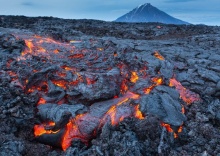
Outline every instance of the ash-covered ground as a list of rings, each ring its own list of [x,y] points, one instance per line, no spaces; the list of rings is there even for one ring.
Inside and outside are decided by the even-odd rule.
[[[0,16],[0,152],[1,156],[39,155],[51,155],[55,156],[62,155],[92,155],[96,156],[109,155],[121,156],[130,155],[138,156],[159,155],[220,155],[220,31],[220,27],[214,27],[202,25],[166,25],[157,23],[139,24],[131,24],[107,22],[91,20],[67,20],[49,17],[41,17],[35,18],[19,16]],[[54,146],[42,144],[34,135],[34,126],[41,123],[39,116],[39,103],[57,103],[61,104],[65,103],[71,106],[84,107],[88,110],[73,111],[72,116],[85,113],[91,118],[101,104],[109,103],[113,101],[123,99],[127,91],[138,94],[140,99],[132,98],[125,102],[122,109],[119,105],[111,105],[120,110],[137,108],[138,105],[145,119],[140,119],[132,112],[126,111],[128,117],[116,124],[112,124],[105,119],[101,129],[92,129],[91,123],[95,123],[96,119],[89,121],[83,128],[86,132],[98,130],[92,138],[88,134],[89,142],[85,144],[81,138],[73,139],[69,148],[64,151],[59,147],[55,147],[58,142],[52,140]],[[177,93],[178,87],[170,84],[174,78],[184,86],[190,96],[198,100],[190,101],[184,100],[183,94]],[[178,132],[178,137],[174,139],[174,132],[168,132],[161,124],[162,121],[174,126],[173,131],[178,126],[182,126],[182,132]],[[57,130],[64,127],[65,119],[62,123],[59,118]],[[64,86],[54,82],[66,81]],[[154,82],[155,78],[163,80],[162,82]],[[84,78],[78,82],[79,75]],[[181,105],[185,110],[180,112]],[[35,47],[39,44],[43,47]],[[102,119],[107,117],[103,114]],[[68,53],[74,51],[72,55]],[[71,83],[74,78],[75,82]]]

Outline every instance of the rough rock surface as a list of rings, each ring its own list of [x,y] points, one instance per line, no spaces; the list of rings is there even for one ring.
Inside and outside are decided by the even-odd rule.
[[[130,24],[98,21],[92,20],[67,20],[49,17],[32,18],[21,16],[0,16],[0,134],[0,155],[33,155],[51,155],[55,156],[62,155],[220,155],[220,104],[219,100],[220,96],[220,28],[201,25],[166,25],[157,23],[139,24]],[[117,125],[111,126],[108,121],[94,138],[89,142],[88,146],[76,139],[72,141],[71,147],[64,151],[57,148],[42,144],[34,139],[33,128],[36,123],[42,123],[37,115],[36,104],[40,101],[39,97],[43,96],[47,103],[59,103],[64,97],[69,105],[82,104],[88,108],[92,108],[92,104],[111,99],[115,96],[121,96],[121,90],[116,86],[125,82],[131,91],[143,95],[141,100],[133,102],[131,99],[130,104],[138,102],[146,119],[127,118]],[[72,41],[80,41],[71,44],[81,50],[65,57],[70,58],[72,62],[62,62],[56,67],[55,63],[64,58],[56,58],[50,62],[47,58],[37,55],[23,60],[19,57],[25,48],[25,37],[34,35],[46,37],[63,44]],[[187,105],[179,96],[174,87],[169,87],[169,79],[175,77],[184,87],[200,96],[200,101]],[[178,138],[174,139],[173,134],[164,130],[160,125],[161,120],[178,127],[184,121],[182,132],[178,134]],[[71,83],[78,79],[82,82],[65,90],[61,86],[51,84],[47,89],[43,82],[65,81]],[[66,71],[66,77],[61,79],[55,72],[62,72],[65,68],[64,63],[68,66],[74,65],[77,69],[78,75]],[[151,81],[154,77],[163,77],[163,85],[154,86],[150,94],[144,95],[144,89],[156,84]],[[140,79],[134,84],[129,81],[132,74],[130,71],[139,71]],[[53,42],[51,47],[56,48],[62,53],[72,50]],[[37,85],[42,91],[48,89],[48,93],[36,92],[26,93]],[[165,60],[154,58],[155,51],[159,52]],[[181,114],[181,104],[185,109],[185,114]],[[151,102],[151,97],[155,97],[154,106]],[[88,49],[97,55],[93,55],[84,49]],[[80,55],[74,54],[83,54],[83,60]],[[48,47],[48,51],[54,50]],[[91,94],[94,90],[97,94]],[[176,113],[171,115],[169,111]],[[88,84],[95,87],[83,85]],[[92,68],[87,68],[87,64]],[[87,92],[90,88],[92,92]],[[102,95],[106,95],[103,100]],[[177,120],[172,119],[177,116]]]

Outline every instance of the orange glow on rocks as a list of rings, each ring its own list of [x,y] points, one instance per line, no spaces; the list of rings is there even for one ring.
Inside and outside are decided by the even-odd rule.
[[[124,80],[123,82],[122,80],[121,88],[120,92],[121,90],[121,93],[125,93],[128,89],[128,87],[126,83],[126,80]]]
[[[130,81],[134,83],[136,83],[136,82],[139,78],[136,72],[131,72],[131,76]]]
[[[103,51],[105,49],[101,48],[97,48],[98,51]]]
[[[140,105],[136,105],[138,106],[135,106],[135,117],[138,119],[143,120],[144,118],[144,117],[142,113],[139,109]]]
[[[42,47],[39,46],[39,48],[38,46],[36,51],[38,52],[42,52],[42,53],[46,52],[46,49]]]
[[[96,131],[103,126],[106,122],[110,121],[111,125],[114,126],[118,124],[120,122],[124,120],[124,118],[131,116],[135,117],[139,119],[143,119],[144,118],[141,113],[139,109],[139,105],[133,106],[128,104],[127,102],[131,99],[139,99],[139,95],[131,92],[127,92],[123,97],[118,98],[118,102],[117,103],[113,103],[112,105],[102,117],[102,118],[95,117],[93,113],[89,112],[84,114],[77,115],[75,118],[71,118],[67,124],[65,128],[65,131],[62,138],[61,146],[64,151],[71,145],[71,141],[76,138],[81,140],[82,142],[87,143],[93,136],[95,132]],[[53,123],[48,123],[40,125],[35,125],[34,128],[34,132],[35,136],[39,136],[44,134],[48,134],[57,133],[50,130],[45,130],[46,125],[47,126],[53,126],[56,124],[52,122]],[[94,123],[97,123],[96,127],[94,127],[94,131],[90,134],[86,134],[81,131],[80,128],[80,124],[83,123],[87,123],[89,127],[90,125],[94,125]],[[126,112],[126,110],[124,113],[124,107],[120,108],[118,108],[124,105],[124,104],[128,106],[127,107],[130,111]],[[123,113],[118,112],[119,110],[123,111]]]
[[[161,123],[161,126],[166,128],[167,131],[171,133],[173,133],[174,138],[178,138],[178,133],[181,133],[182,131],[182,126],[179,127],[177,131],[178,132],[174,132],[170,125],[169,124]]]
[[[181,133],[183,129],[183,124],[178,128],[177,132],[174,132],[170,125],[162,122],[161,125],[163,127],[165,127],[168,132],[173,133],[174,137],[174,138],[178,138],[178,133]],[[181,112],[184,114],[185,114],[185,109],[183,105],[182,106]]]
[[[10,71],[6,72],[12,77],[17,77],[17,74],[14,72]]]
[[[23,53],[22,51],[22,55],[24,55],[28,53],[32,53],[33,51],[34,46],[31,40],[25,40],[25,43],[28,48],[29,49],[26,49]]]
[[[117,94],[116,96],[115,94],[114,98],[118,98]]]
[[[30,54],[34,56],[42,56],[48,58],[48,59],[55,56],[58,58],[67,58],[69,55],[71,51],[72,53],[75,49],[75,47],[69,43],[64,43],[58,42],[52,39],[35,35],[33,36],[23,36],[23,38],[25,42],[26,47],[22,53],[21,52],[21,57],[18,57],[17,59],[18,61],[27,59],[26,58],[25,55]],[[65,51],[65,53],[61,54],[59,49],[62,47],[62,51]],[[74,57],[79,57],[79,55],[75,55],[77,56],[71,56]],[[66,52],[68,52],[68,55],[65,55]]]
[[[140,98],[140,95],[133,93],[129,91],[123,96],[125,97],[133,99],[137,99],[136,100]]]
[[[59,132],[59,130],[57,131],[47,130],[45,129],[47,125],[49,127],[50,126],[54,126],[55,124],[55,123],[51,121],[51,122],[46,123],[39,125],[35,125],[34,128],[34,133],[35,137],[39,136],[43,134],[48,134],[55,133]]]
[[[68,124],[66,126],[66,130],[63,137],[62,141],[61,146],[64,151],[70,146],[71,142],[74,138],[78,138],[82,140],[82,141],[84,140],[82,137],[81,139],[82,135],[79,130],[76,122],[77,120],[81,121],[79,120],[83,120],[83,119],[86,114],[81,114],[75,117],[75,118],[70,120]],[[86,139],[88,138],[84,138]]]
[[[168,132],[173,132],[173,130],[170,126],[169,124],[161,123],[161,126],[165,127]]]
[[[66,66],[62,66],[62,68],[66,70],[67,71],[73,70],[71,69],[73,68]]]
[[[56,49],[54,51],[55,54],[59,53],[59,51],[60,50]]]
[[[144,88],[144,93],[147,94],[148,94],[153,90],[154,86],[153,85],[149,87],[145,89]]]
[[[37,105],[46,106],[47,101],[57,105],[79,102],[83,101],[82,104],[87,109],[84,114],[76,115],[77,113],[66,120],[58,131],[53,131],[47,128],[55,126],[55,122],[49,122],[34,126],[34,135],[37,137],[46,134],[54,134],[62,130],[62,140],[60,143],[63,150],[65,150],[70,146],[73,139],[80,139],[81,141],[86,143],[90,141],[105,123],[108,122],[113,126],[117,125],[127,117],[134,117],[141,120],[145,118],[140,110],[140,105],[134,100],[138,100],[143,93],[148,94],[156,87],[163,84],[163,78],[158,76],[150,79],[150,86],[148,82],[148,78],[147,63],[142,66],[140,70],[135,69],[135,71],[129,71],[130,66],[122,63],[119,63],[116,74],[109,72],[107,76],[111,76],[110,80],[114,81],[113,76],[121,76],[116,83],[108,88],[112,88],[119,84],[120,89],[116,90],[108,97],[103,97],[102,93],[98,94],[98,100],[113,98],[112,100],[107,101],[108,107],[103,108],[103,111],[100,116],[91,111],[93,102],[88,100],[80,99],[81,90],[76,90],[79,88],[86,91],[93,88],[100,79],[99,75],[95,72],[106,76],[106,70],[107,69],[111,70],[113,67],[102,65],[105,67],[100,67],[98,63],[108,61],[108,58],[99,57],[106,54],[103,48],[94,48],[92,53],[87,53],[91,50],[83,49],[75,49],[74,44],[82,41],[70,41],[70,43],[61,43],[51,39],[38,36],[34,38],[25,38],[26,49],[22,52],[22,56],[26,55],[24,58],[30,54],[34,56],[44,64],[50,64],[52,67],[54,63],[56,67],[48,72],[41,69],[41,63],[37,69],[31,69],[36,76],[32,79],[29,79],[31,84],[29,88],[27,86],[28,93],[35,92],[45,98],[40,97]],[[200,99],[197,94],[191,92],[182,86],[174,77],[170,82],[169,86],[173,86],[178,90],[183,101],[189,104]],[[173,130],[169,124],[161,123],[161,126],[165,127],[167,131],[174,134],[174,138],[178,137],[178,133],[182,132],[182,127],[181,125],[177,132]],[[164,60],[164,58],[157,50],[153,55],[160,60]],[[146,79],[147,88],[143,89],[142,82],[139,84],[139,81],[143,79],[143,86]],[[115,52],[110,54],[112,58],[121,56]],[[61,97],[56,98],[57,90],[63,93]],[[83,130],[88,128],[91,125],[93,131],[85,132]],[[17,79],[17,74],[12,72],[8,74]],[[59,64],[55,63],[58,61],[67,59],[67,61]],[[128,91],[131,90],[141,94],[139,95]],[[141,85],[141,93],[138,89],[139,85]],[[183,105],[182,110],[183,115],[185,110]],[[101,84],[99,89],[105,88]],[[56,121],[57,125],[56,126],[59,127],[59,122]],[[28,85],[28,77],[25,84]],[[53,84],[48,85],[48,82],[52,82]],[[11,62],[8,62],[8,69]],[[87,68],[88,65],[93,67],[91,68]],[[93,64],[93,60],[98,61]],[[83,65],[84,61],[87,66]],[[80,66],[76,66],[79,62]],[[43,76],[43,79],[38,78]],[[85,94],[86,97],[89,94]],[[56,101],[52,99],[58,99]],[[136,85],[134,84],[138,81]],[[98,107],[93,107],[97,109]]]
[[[83,41],[77,40],[72,40],[68,42],[72,43],[81,43]]]
[[[115,105],[112,106],[108,111],[103,118],[101,122],[102,126],[106,121],[109,116],[111,120],[111,123],[113,126],[118,124],[119,121],[117,120],[116,116],[117,110],[117,106],[119,106],[124,103],[128,101],[129,99],[130,98],[126,98],[124,99]],[[120,118],[124,118],[124,116],[120,117],[119,119],[120,121]]]
[[[95,81],[87,77],[86,79],[87,85],[90,85],[95,83]]]
[[[66,77],[66,73],[60,73],[62,72],[56,74],[63,78],[65,78]]]
[[[53,80],[52,82],[56,85],[64,89],[66,89],[67,82],[63,80]]]
[[[74,54],[67,57],[70,59],[74,59],[83,58],[85,56],[82,54]]]
[[[185,113],[185,109],[183,105],[181,110],[184,115]]]
[[[37,105],[45,104],[46,102],[46,100],[45,99],[41,97],[38,102]]]
[[[103,118],[101,122],[101,125],[105,125],[103,124],[107,121],[108,117],[110,117],[111,123],[114,127],[116,125],[126,117],[130,116],[132,114],[123,114],[123,116],[118,117],[117,114],[117,107],[124,104],[125,103],[130,99],[138,99],[139,97],[139,95],[137,94],[135,94],[131,92],[127,92],[125,96],[121,98],[121,101],[120,101],[116,104],[111,107],[107,112]],[[139,107],[135,108],[134,106],[135,113],[134,117],[136,114],[140,116],[137,117],[141,117],[138,111],[139,111]]]
[[[163,79],[161,78],[153,78],[152,80],[156,85],[157,86],[162,84],[163,83]]]
[[[70,145],[70,143],[72,139],[73,138],[69,138],[69,133],[77,133],[78,132],[79,134],[77,126],[71,122],[69,122],[66,126],[66,131],[63,138],[62,143],[61,145],[63,150],[65,151]]]
[[[197,101],[200,101],[200,99],[199,95],[194,93],[187,89],[182,86],[180,82],[178,82],[175,78],[171,78],[173,79],[170,79],[170,83],[169,85],[170,87],[174,86],[179,93],[180,94],[180,98],[185,102],[188,104],[190,104]]]
[[[154,56],[160,60],[165,60],[163,56],[157,51],[155,51]]]
[[[163,79],[161,78],[160,78],[154,77],[156,78],[152,78],[151,81],[155,83],[149,87],[145,89],[144,88],[144,93],[147,94],[148,94],[157,86],[161,85],[163,83]]]

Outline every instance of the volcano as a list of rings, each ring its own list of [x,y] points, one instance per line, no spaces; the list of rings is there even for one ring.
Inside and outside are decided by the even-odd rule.
[[[142,5],[141,5],[137,7],[131,11],[120,17],[115,20],[117,22],[133,22],[137,23],[144,22],[156,22],[168,24],[189,24],[189,23],[178,19],[173,17],[162,11],[153,6],[149,3],[147,3]]]
[[[113,23],[91,20],[68,20],[50,17],[0,16],[0,134],[0,155],[113,155],[197,155],[204,154],[217,155],[220,151],[219,143],[220,109],[220,66],[218,49],[220,48],[220,28],[201,25],[170,25],[154,23]]]

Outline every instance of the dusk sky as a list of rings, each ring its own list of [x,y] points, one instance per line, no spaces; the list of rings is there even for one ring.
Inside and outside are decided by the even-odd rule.
[[[101,20],[110,21],[114,20],[126,13],[130,11],[139,5],[146,3],[150,3],[154,6],[172,16],[188,22],[194,24],[220,25],[220,0],[61,0],[25,0],[0,0],[0,15],[14,15],[37,16],[51,16],[63,18],[74,19],[97,19]]]

